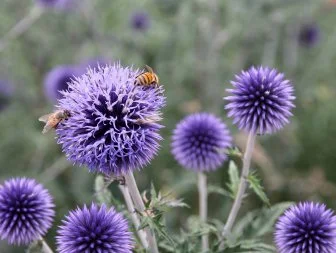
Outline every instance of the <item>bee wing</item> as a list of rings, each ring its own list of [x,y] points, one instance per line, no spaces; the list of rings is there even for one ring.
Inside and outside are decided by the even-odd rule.
[[[47,114],[40,117],[39,118],[38,120],[42,122],[47,122],[50,116],[54,114],[52,113],[48,114]]]
[[[148,72],[153,73],[155,72],[153,70],[150,66],[146,65],[145,66],[148,71]]]
[[[47,123],[44,127],[42,133],[43,134],[45,134],[50,131],[53,127],[53,126],[54,125],[50,124]]]

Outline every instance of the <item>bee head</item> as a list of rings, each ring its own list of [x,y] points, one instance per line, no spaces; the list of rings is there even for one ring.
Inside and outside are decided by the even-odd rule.
[[[69,110],[64,110],[63,113],[65,118],[69,118],[71,115]]]

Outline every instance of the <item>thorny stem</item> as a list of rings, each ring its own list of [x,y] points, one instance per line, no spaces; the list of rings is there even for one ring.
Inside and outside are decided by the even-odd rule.
[[[251,160],[253,150],[256,137],[255,133],[251,131],[249,134],[246,146],[246,148],[243,160],[243,166],[238,191],[232,207],[227,221],[224,227],[222,234],[223,239],[230,233],[242,203],[242,200],[244,196],[246,188],[246,180],[248,176]],[[224,248],[224,243],[222,242],[220,246],[220,248]]]
[[[206,223],[207,219],[207,178],[205,174],[200,172],[199,174],[198,172],[198,181],[199,201],[199,211],[200,219],[202,223]],[[203,234],[205,235],[202,235],[202,252],[207,252],[209,249],[209,238],[207,234]]]
[[[41,15],[43,13],[43,9],[39,7],[35,6],[37,7],[32,8],[28,15],[26,16],[22,19],[6,34],[0,39],[0,52],[2,52],[9,43],[11,40],[15,39],[25,32]]]
[[[146,236],[146,234],[144,230],[139,230],[140,225],[140,221],[135,211],[134,205],[132,201],[130,193],[128,188],[127,185],[119,185],[119,188],[122,193],[124,198],[129,212],[130,212],[131,218],[137,232],[139,238],[142,244],[145,249],[148,249],[149,246],[148,243]]]
[[[126,183],[126,186],[128,186],[129,191],[135,207],[139,212],[144,212],[145,210],[145,206],[140,193],[137,186],[134,176],[132,172],[131,172],[124,175]],[[155,234],[151,232],[150,228],[146,226],[145,230],[147,237],[149,245],[149,248],[152,253],[159,253],[158,248],[155,237]]]

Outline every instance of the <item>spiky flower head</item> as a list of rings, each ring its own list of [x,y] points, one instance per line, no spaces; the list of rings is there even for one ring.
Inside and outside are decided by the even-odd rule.
[[[67,216],[58,230],[57,243],[57,248],[60,253],[79,253],[77,252],[94,253],[102,252],[109,253],[132,253],[133,243],[132,236],[128,228],[128,224],[125,218],[113,208],[108,209],[104,205],[100,207],[92,203],[90,207],[85,206],[81,209],[79,208],[73,211]]]
[[[200,171],[211,171],[220,167],[227,158],[225,151],[231,144],[232,139],[226,126],[219,118],[209,113],[196,113],[188,116],[178,123],[173,133],[172,142],[172,152],[175,158],[181,165],[187,169],[199,172]]]
[[[49,72],[48,72],[44,80],[44,91],[47,98],[49,99],[51,103],[55,103],[57,100],[62,98],[63,96],[61,92],[67,90],[68,86],[72,79],[74,79],[76,75],[77,76],[83,73],[84,68],[76,67],[78,66],[66,65],[60,65],[55,67]]]
[[[143,11],[137,11],[133,13],[132,14],[130,20],[131,27],[135,30],[141,31],[145,31],[149,28],[150,24],[150,19],[148,13]]]
[[[299,41],[301,45],[308,47],[312,47],[316,45],[319,42],[320,38],[320,28],[317,24],[313,23],[306,23],[301,26],[299,32]]]
[[[91,171],[98,171],[108,175],[112,174],[118,175],[139,169],[148,163],[158,151],[160,137],[159,130],[162,126],[157,122],[160,118],[160,109],[165,105],[165,99],[162,88],[135,86],[134,82],[137,75],[142,72],[128,67],[124,68],[118,64],[101,68],[97,71],[89,70],[88,73],[74,80],[69,86],[69,90],[62,93],[65,97],[60,100],[59,107],[70,111],[71,117],[59,125],[57,131],[58,141],[69,159],[78,164],[88,166]]]
[[[7,80],[1,79],[0,82],[0,111],[4,109],[8,104],[13,94],[14,90],[13,86]]]
[[[309,202],[304,202],[292,206],[279,218],[275,228],[275,242],[278,249],[279,253],[331,253],[336,252],[336,218],[333,211],[327,208],[324,204]]]
[[[228,116],[233,118],[233,122],[238,125],[239,129],[243,129],[250,132],[250,131],[261,134],[272,133],[282,128],[285,124],[289,123],[289,117],[292,116],[291,110],[294,106],[293,101],[295,98],[293,95],[293,87],[289,80],[286,80],[284,74],[280,73],[275,69],[260,66],[262,67],[252,67],[246,71],[242,71],[240,74],[235,76],[235,80],[230,83],[235,87],[232,89],[226,89],[232,95],[223,98],[230,102],[225,107],[228,111]]]
[[[0,187],[0,239],[7,240],[9,244],[23,245],[27,245],[45,235],[52,223],[54,215],[54,205],[51,197],[47,190],[40,184],[33,179],[21,178],[14,178],[6,181]]]

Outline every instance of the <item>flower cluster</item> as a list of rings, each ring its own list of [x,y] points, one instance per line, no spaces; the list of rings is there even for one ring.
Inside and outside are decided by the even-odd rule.
[[[7,240],[10,244],[27,245],[43,236],[51,226],[54,214],[54,205],[52,199],[47,190],[33,179],[21,178],[6,180],[0,188],[0,238]]]
[[[162,126],[157,121],[161,114],[160,109],[165,105],[165,99],[162,88],[135,86],[134,81],[140,71],[122,67],[118,64],[101,68],[97,71],[89,70],[88,73],[70,82],[68,91],[62,92],[64,98],[60,100],[59,107],[71,111],[71,117],[57,128],[58,142],[62,147],[68,158],[79,165],[87,165],[91,171],[98,171],[109,175],[111,174],[118,175],[141,168],[148,163],[158,151],[160,137],[159,130]]]

